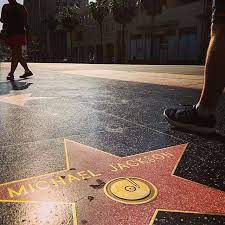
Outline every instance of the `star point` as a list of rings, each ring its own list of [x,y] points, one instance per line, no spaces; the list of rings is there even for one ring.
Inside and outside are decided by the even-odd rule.
[[[0,97],[0,102],[2,102],[14,105],[23,107],[28,101],[34,100],[45,99],[50,99],[55,97],[32,97],[32,94],[30,93],[26,94],[21,94],[17,95],[5,96]]]

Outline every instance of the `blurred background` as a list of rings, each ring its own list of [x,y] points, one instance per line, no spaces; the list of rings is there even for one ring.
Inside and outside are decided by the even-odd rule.
[[[212,4],[212,0],[99,0],[95,1],[81,0],[24,0],[23,3],[29,12],[30,38],[29,44],[25,49],[29,61],[34,62],[61,62],[84,63],[119,63],[142,64],[203,64],[205,59],[205,54],[208,46]],[[0,55],[2,59],[7,50],[1,43]],[[4,0],[0,0],[1,5],[8,1]]]

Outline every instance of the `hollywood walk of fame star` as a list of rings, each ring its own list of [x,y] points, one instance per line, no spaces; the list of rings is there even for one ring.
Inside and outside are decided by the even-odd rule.
[[[30,93],[28,94],[13,95],[9,96],[1,96],[0,98],[0,102],[2,102],[15,105],[19,106],[23,106],[29,101],[33,100],[46,99],[50,99],[55,97],[32,97],[32,94]]]
[[[0,185],[0,202],[31,202],[35,203],[40,202],[63,204],[71,205],[73,211],[74,221],[74,225],[81,225],[84,221],[89,222],[94,225],[103,225],[107,224],[112,225],[152,225],[158,211],[163,210],[195,213],[225,215],[225,193],[215,189],[178,177],[173,174],[179,161],[183,154],[187,145],[179,145],[158,150],[125,157],[120,157],[74,142],[69,140],[65,140],[66,170],[53,173],[6,183]],[[128,191],[133,191],[134,188],[140,188],[141,183],[133,182],[135,178],[143,180],[152,184],[155,189],[153,198],[142,204],[134,204],[125,203],[109,197],[104,191],[108,183],[119,178],[124,179],[130,183]],[[141,191],[141,195],[145,196],[145,192]],[[117,190],[120,196],[122,190]]]

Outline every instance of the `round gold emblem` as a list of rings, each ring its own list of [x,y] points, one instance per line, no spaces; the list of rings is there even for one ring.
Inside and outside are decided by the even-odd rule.
[[[132,177],[120,177],[108,182],[105,186],[104,189],[105,194],[110,198],[116,201],[127,204],[141,204],[146,203],[152,201],[156,198],[158,193],[157,189],[154,185],[147,181],[140,178]]]

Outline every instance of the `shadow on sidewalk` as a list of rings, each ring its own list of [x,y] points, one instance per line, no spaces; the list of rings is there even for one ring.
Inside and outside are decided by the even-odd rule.
[[[10,81],[6,81],[4,82],[0,82],[0,95],[5,95],[10,93],[10,91],[15,90],[24,90],[30,88],[28,87],[34,83],[30,83],[19,81],[14,81],[8,82]]]
[[[221,143],[225,144],[225,135],[217,131],[216,133],[210,134],[201,134],[197,132],[191,132],[181,128],[173,128],[171,129],[186,133],[198,135],[200,137],[208,139],[206,140],[217,141]]]

